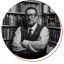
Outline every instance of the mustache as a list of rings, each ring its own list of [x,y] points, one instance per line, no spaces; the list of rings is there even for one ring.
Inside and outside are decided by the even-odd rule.
[[[31,19],[27,19],[27,21],[34,21]]]

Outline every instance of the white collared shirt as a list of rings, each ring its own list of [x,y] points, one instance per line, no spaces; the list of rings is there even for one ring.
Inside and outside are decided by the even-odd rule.
[[[29,27],[28,29],[28,33],[29,33],[29,29],[33,29],[32,30],[31,33],[33,34],[37,26],[37,22],[32,28]]]

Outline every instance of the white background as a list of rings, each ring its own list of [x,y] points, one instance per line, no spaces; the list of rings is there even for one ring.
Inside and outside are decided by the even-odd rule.
[[[0,64],[21,64],[21,63],[25,64],[29,63],[28,64],[30,63],[37,64],[41,63],[46,64],[50,63],[48,64],[64,64],[64,41],[62,37],[62,41],[59,47],[55,53],[53,55],[46,59],[41,61],[35,62],[30,62],[22,60],[13,55],[8,49],[5,45],[2,38],[1,29],[0,27],[0,30]],[[43,0],[41,1],[49,5],[50,7],[51,5],[51,7],[58,15],[61,21],[63,27],[64,29],[64,4],[63,0]],[[21,1],[23,0],[0,0],[0,26],[1,27],[2,23],[4,17],[6,13],[12,6]],[[40,1],[42,0],[38,0]]]

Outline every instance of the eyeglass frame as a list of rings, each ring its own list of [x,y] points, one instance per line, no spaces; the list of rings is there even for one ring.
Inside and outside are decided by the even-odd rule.
[[[27,14],[25,15],[28,19],[30,15],[31,18],[34,18],[38,15],[34,13],[31,14]]]

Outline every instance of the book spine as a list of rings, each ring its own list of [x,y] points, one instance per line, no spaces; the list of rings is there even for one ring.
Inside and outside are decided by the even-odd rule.
[[[50,13],[55,13],[53,9],[50,7]]]
[[[9,25],[13,25],[13,23],[14,15],[9,15]]]
[[[45,5],[44,3],[43,12],[44,13],[49,13],[49,9],[48,5]]]
[[[48,19],[48,26],[53,27],[55,27],[55,19]]]
[[[16,12],[16,5],[15,5],[11,8],[11,12]]]
[[[7,28],[7,36],[6,34],[7,38],[5,39],[9,40],[9,28]]]
[[[36,10],[37,8],[38,16],[40,13],[39,5],[35,5]]]
[[[4,40],[7,40],[7,29],[5,27],[4,32]]]
[[[2,36],[4,40],[4,28],[2,28]]]
[[[21,12],[21,6],[19,2],[17,5],[16,3],[16,12]]]

